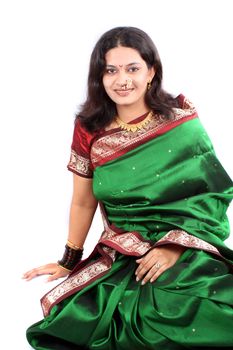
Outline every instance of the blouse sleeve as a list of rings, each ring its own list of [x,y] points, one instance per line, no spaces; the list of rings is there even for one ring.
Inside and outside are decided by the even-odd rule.
[[[87,178],[93,178],[93,168],[91,162],[90,155],[90,151],[92,135],[87,132],[81,125],[79,119],[75,125],[73,136],[73,140],[71,146],[71,153],[69,162],[67,166],[68,170],[80,176]]]

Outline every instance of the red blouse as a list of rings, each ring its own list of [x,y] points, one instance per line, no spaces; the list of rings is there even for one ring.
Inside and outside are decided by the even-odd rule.
[[[67,166],[68,170],[69,170],[80,176],[88,178],[93,178],[93,166],[91,162],[90,153],[92,143],[97,133],[90,134],[86,129],[82,127],[79,119],[74,128],[73,136],[73,140],[71,146],[71,153],[70,160]]]

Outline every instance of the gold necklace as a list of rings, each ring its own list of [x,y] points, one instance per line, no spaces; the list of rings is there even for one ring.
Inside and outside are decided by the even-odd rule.
[[[121,129],[134,132],[141,129],[147,124],[151,121],[153,115],[153,111],[150,111],[146,117],[145,119],[144,119],[140,122],[134,124],[130,124],[123,121],[118,117],[117,115],[115,120],[119,127],[121,127]]]

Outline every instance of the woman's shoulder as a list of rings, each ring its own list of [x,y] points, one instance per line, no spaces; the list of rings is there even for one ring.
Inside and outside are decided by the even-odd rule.
[[[96,137],[100,134],[101,134],[102,130],[100,130],[93,132],[88,131],[82,122],[82,119],[78,117],[77,117],[75,121],[74,130],[74,137],[80,139],[86,143],[90,145]]]
[[[174,98],[177,100],[177,107],[173,108],[175,119],[179,118],[177,119],[188,117],[198,117],[197,111],[195,106],[185,95],[181,94]]]
[[[182,109],[183,110],[196,110],[196,108],[192,101],[184,95],[182,93],[178,95],[175,99],[177,100],[178,104],[178,108]]]

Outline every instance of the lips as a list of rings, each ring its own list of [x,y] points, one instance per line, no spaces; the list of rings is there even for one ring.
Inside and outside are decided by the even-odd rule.
[[[118,90],[113,90],[120,96],[127,96],[135,89],[116,89]]]

